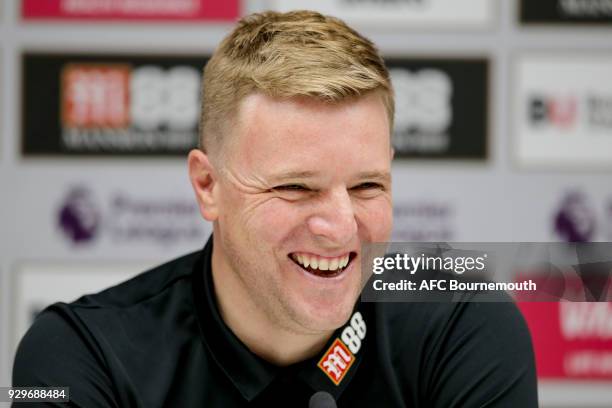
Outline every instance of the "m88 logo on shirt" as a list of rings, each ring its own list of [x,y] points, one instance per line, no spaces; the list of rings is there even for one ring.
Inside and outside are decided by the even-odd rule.
[[[366,335],[367,327],[361,313],[357,311],[353,315],[349,321],[348,325],[344,327],[341,333],[340,338],[336,338],[320,360],[317,365],[328,377],[335,385],[339,385],[356,359],[355,355],[359,352]]]

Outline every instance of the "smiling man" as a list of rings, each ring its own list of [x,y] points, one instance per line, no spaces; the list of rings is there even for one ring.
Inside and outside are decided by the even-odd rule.
[[[388,74],[374,46],[338,20],[307,12],[284,14],[269,13],[245,18],[230,36],[224,40],[206,67],[204,82],[201,150],[193,150],[189,157],[189,171],[203,217],[214,223],[212,263],[212,276],[221,315],[230,328],[254,353],[275,364],[284,365],[295,363],[318,353],[333,331],[345,323],[352,312],[362,284],[359,255],[362,243],[386,241],[390,235],[392,220],[390,165],[392,157],[390,131],[393,115],[393,98]]]
[[[179,258],[115,287],[69,304],[57,303],[41,314],[19,346],[13,376],[15,386],[69,386],[72,404],[85,407],[233,406],[352,407],[536,407],[537,401],[533,356],[526,326],[512,303],[362,303],[358,298],[368,271],[361,271],[362,244],[388,241],[392,225],[391,179],[393,98],[388,72],[374,45],[337,19],[306,11],[281,14],[270,12],[245,17],[217,49],[204,70],[201,147],[188,154],[189,174],[202,216],[213,223],[213,235],[202,251]]]
[[[226,134],[228,144],[209,154],[196,150],[189,155],[190,174],[203,216],[214,223],[212,265],[212,274],[221,314],[233,332],[257,354],[278,365],[291,364],[316,354],[336,329],[348,320],[361,288],[359,253],[362,243],[388,240],[391,227],[390,160],[389,118],[380,93],[376,91],[340,102],[298,96],[281,98],[273,96],[275,89],[265,89],[250,94],[239,103],[233,129]],[[297,77],[295,81],[296,91],[307,91]]]

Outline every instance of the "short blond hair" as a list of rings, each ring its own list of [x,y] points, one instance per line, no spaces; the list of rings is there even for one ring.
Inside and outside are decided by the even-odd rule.
[[[393,93],[388,73],[383,60],[374,44],[349,27],[342,20],[311,11],[295,11],[283,13],[269,11],[250,15],[241,19],[234,30],[223,40],[208,62],[204,70],[200,127],[200,147],[205,151],[220,145],[225,131],[224,123],[231,123],[241,100],[253,93],[260,92],[268,96],[281,98],[308,97],[331,102],[337,102],[350,98],[359,97],[374,91],[379,91],[388,114],[390,130],[393,122],[394,106]]]

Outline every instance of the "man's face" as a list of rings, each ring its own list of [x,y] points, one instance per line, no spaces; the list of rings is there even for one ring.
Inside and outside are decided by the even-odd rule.
[[[336,104],[330,104],[309,99],[279,99],[256,94],[246,97],[241,105],[232,135],[227,143],[217,190],[219,212],[215,231],[219,244],[214,250],[245,290],[253,304],[278,326],[296,333],[319,333],[335,329],[347,321],[361,288],[361,244],[388,240],[392,224],[392,207],[390,177],[391,152],[387,114],[380,97],[376,94]]]

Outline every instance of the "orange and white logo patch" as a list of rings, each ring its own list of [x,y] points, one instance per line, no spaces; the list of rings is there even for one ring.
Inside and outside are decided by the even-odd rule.
[[[128,126],[130,119],[130,85],[131,67],[126,64],[69,64],[62,71],[62,122],[64,126],[75,128],[123,128]]]
[[[343,342],[337,338],[320,360],[317,365],[332,381],[335,385],[339,385],[354,362],[355,361],[355,357]]]

